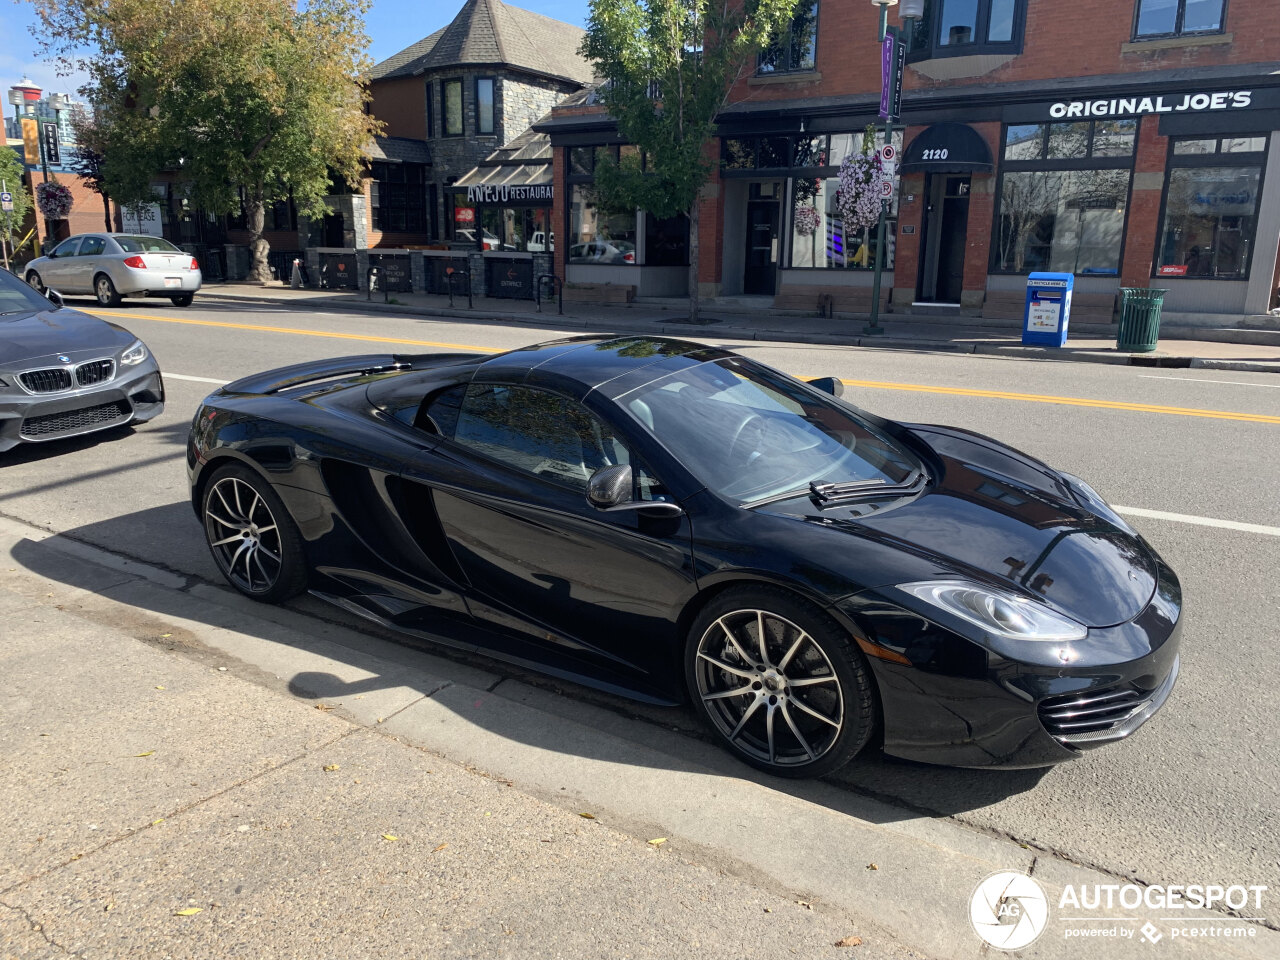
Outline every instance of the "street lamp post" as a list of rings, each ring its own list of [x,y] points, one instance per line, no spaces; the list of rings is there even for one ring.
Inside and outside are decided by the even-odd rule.
[[[887,218],[890,203],[889,199],[882,196],[877,227],[877,238],[870,322],[864,329],[864,333],[870,335],[882,335],[885,331],[879,323],[880,303],[885,258]],[[882,92],[882,101],[889,105],[883,115],[883,145],[892,145],[893,104],[895,96],[900,96],[900,92],[891,88],[899,80],[895,75],[897,69],[891,68],[881,77],[885,88]],[[889,7],[898,4],[899,0],[872,0],[879,13],[878,42],[883,46],[889,34],[888,21]],[[899,14],[903,20],[918,19],[923,15],[923,0],[905,0]],[[896,45],[900,41],[895,38],[895,60],[897,52]]]

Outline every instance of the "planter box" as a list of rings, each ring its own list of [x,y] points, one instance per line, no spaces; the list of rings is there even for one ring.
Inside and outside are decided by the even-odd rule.
[[[587,283],[575,282],[565,284],[563,290],[564,301],[603,303],[631,303],[636,297],[636,286],[610,283]]]
[[[812,311],[823,316],[829,311],[834,314],[846,313],[867,314],[871,313],[872,287],[836,286],[808,286],[795,285],[783,287],[775,297],[773,303],[774,308],[781,309]],[[880,299],[881,313],[885,312],[891,294],[891,285],[887,283],[882,286]]]

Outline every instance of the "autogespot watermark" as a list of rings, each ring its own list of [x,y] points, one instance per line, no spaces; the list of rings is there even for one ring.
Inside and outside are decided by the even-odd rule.
[[[1165,939],[1233,939],[1257,937],[1266,885],[1171,884],[1146,886],[1135,884],[1090,884],[1064,886],[1056,905],[1054,918],[1061,926],[1064,939],[1116,938],[1154,945]],[[985,942],[1001,950],[1018,950],[1031,944],[1043,934],[1050,923],[1050,898],[1039,882],[1025,873],[1006,871],[990,875],[977,886],[970,899],[970,921],[977,935]],[[1225,916],[1222,911],[1230,911],[1248,916]],[[1116,916],[1128,911],[1138,912],[1139,916]]]

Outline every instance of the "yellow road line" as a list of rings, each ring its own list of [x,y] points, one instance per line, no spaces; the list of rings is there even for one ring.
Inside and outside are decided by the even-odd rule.
[[[505,348],[485,347],[415,339],[384,337],[366,334],[353,334],[274,326],[151,315],[118,311],[104,312],[93,311],[94,315],[108,319],[119,317],[198,326],[226,328],[258,332],[265,332],[380,343],[426,346],[470,352],[491,353],[504,352]]]
[[[844,379],[842,383],[851,386],[961,396],[989,398],[1119,410],[1125,411],[1233,420],[1262,423],[1280,424],[1280,416],[1164,406],[1160,405],[1043,395],[900,383]]]
[[[1125,402],[914,384],[845,379],[843,384],[859,387],[1053,404],[1259,423],[1280,424],[1280,416],[1243,413]],[[297,328],[110,311],[94,313],[105,318],[121,317],[180,324],[368,342],[431,347],[481,353],[500,353],[506,349],[434,341],[321,331]]]

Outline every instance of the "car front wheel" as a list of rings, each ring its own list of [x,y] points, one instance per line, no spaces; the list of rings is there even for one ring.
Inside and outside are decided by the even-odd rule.
[[[94,290],[96,298],[101,306],[114,307],[119,305],[122,299],[109,276],[105,274],[98,274],[94,282]]]
[[[775,775],[798,778],[823,776],[846,764],[867,744],[875,725],[875,690],[866,662],[850,635],[820,610],[780,588],[753,585],[728,589],[703,610],[691,629],[686,648],[686,677],[691,695],[703,717],[724,744],[744,762]]]
[[[307,571],[300,533],[279,497],[265,480],[243,466],[232,465],[221,469],[211,479],[203,494],[202,513],[207,543],[220,571],[232,586],[247,597],[266,602],[278,603],[298,594],[307,586]]]

